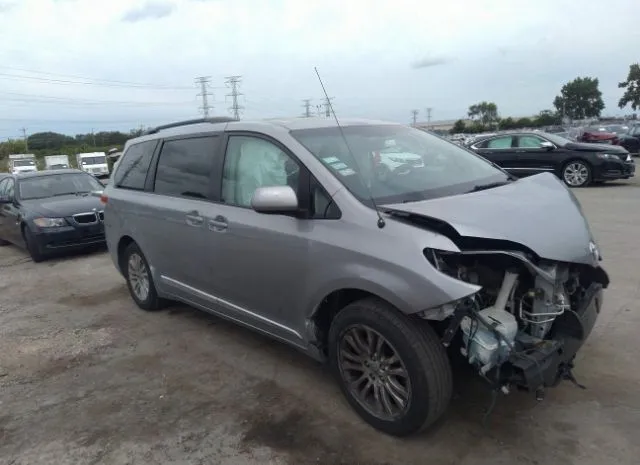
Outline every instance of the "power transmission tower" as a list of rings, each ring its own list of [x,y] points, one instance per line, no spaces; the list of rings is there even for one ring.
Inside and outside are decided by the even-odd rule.
[[[308,118],[312,116],[311,113],[311,99],[303,99],[303,107],[305,108],[304,117],[306,117]]]
[[[316,107],[317,114],[318,116],[322,116],[322,113],[323,105],[317,104]]]
[[[21,127],[21,131],[23,134],[23,136],[25,144],[25,152],[28,153],[28,141],[27,132],[26,134],[27,129],[23,127],[22,129]]]
[[[419,110],[415,109],[411,111],[412,117],[412,126],[414,126],[414,128],[417,124],[417,119],[419,112]]]
[[[202,106],[198,108],[202,111],[205,118],[209,117],[209,111],[214,108],[208,103],[208,97],[213,95],[207,91],[211,76],[202,76],[196,78],[196,84],[199,84],[201,92],[196,95],[202,98]]]
[[[323,100],[325,100],[323,104],[324,105],[324,109],[325,117],[329,118],[330,116],[331,118],[331,112],[332,108],[331,101],[335,98],[333,97],[327,97]]]
[[[244,95],[238,91],[241,82],[242,76],[227,76],[225,82],[231,89],[231,93],[226,95],[232,97],[232,106],[228,108],[232,112],[234,119],[239,120],[240,118],[240,112],[244,107],[238,104],[238,96]]]
[[[427,128],[430,128],[432,108],[431,107],[427,107],[429,108],[426,108],[427,118]]]

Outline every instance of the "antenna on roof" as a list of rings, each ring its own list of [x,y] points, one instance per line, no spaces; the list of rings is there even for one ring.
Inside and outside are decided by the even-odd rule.
[[[326,103],[334,118],[343,140],[351,157],[356,165],[357,166],[358,164],[356,159],[352,152],[342,127],[340,124],[332,104],[316,66],[314,69],[326,99]],[[367,188],[368,194],[374,209],[378,217],[377,226],[383,229],[386,223],[380,212],[376,203],[374,197],[368,184],[364,183]]]

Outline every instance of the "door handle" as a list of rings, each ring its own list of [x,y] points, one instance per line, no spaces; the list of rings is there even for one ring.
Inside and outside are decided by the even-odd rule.
[[[225,231],[228,227],[227,219],[224,217],[219,215],[214,218],[215,219],[211,219],[208,221],[208,225],[209,229],[215,232],[221,232]]]
[[[188,212],[185,216],[186,223],[191,226],[198,227],[202,226],[204,222],[204,218],[196,211]]]

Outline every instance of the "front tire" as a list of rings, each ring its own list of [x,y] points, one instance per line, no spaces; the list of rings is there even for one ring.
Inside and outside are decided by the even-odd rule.
[[[586,187],[592,182],[592,171],[590,166],[586,162],[579,160],[571,160],[562,168],[562,180],[570,187]]]
[[[158,297],[158,296],[148,262],[136,243],[132,242],[127,247],[123,253],[123,270],[129,291],[133,299],[139,308],[148,311],[155,311],[161,309],[164,305],[164,300]]]
[[[33,262],[37,263],[41,262],[45,260],[45,256],[42,252],[36,240],[33,235],[29,230],[29,228],[25,226],[23,230],[23,236],[25,243],[26,248]]]
[[[389,304],[378,299],[369,298],[350,304],[338,313],[331,326],[329,336],[329,355],[332,369],[348,402],[365,421],[378,430],[394,436],[408,436],[430,426],[441,417],[447,408],[452,395],[452,377],[450,364],[447,355],[436,334],[428,324],[418,321],[412,321]]]

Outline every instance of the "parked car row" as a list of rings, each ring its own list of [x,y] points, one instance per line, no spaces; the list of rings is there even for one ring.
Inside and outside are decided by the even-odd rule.
[[[628,151],[621,146],[574,142],[556,134],[540,132],[512,132],[477,139],[467,147],[514,175],[520,177],[546,172],[553,173],[571,187],[583,187],[591,184],[610,180],[627,179],[635,175],[635,164]]]
[[[180,301],[230,320],[288,344],[315,359],[329,364],[349,404],[368,424],[388,434],[406,436],[434,424],[447,410],[453,390],[450,358],[462,356],[486,381],[490,391],[508,393],[513,386],[544,395],[544,390],[572,377],[574,358],[595,324],[609,279],[600,264],[601,256],[576,199],[556,177],[561,164],[549,162],[548,172],[518,180],[504,170],[522,167],[532,171],[548,153],[576,165],[578,153],[591,180],[627,164],[608,146],[609,159],[596,145],[573,146],[544,134],[499,135],[474,144],[478,154],[420,130],[395,124],[350,120],[339,126],[331,120],[308,118],[254,122],[218,118],[165,125],[129,141],[104,192],[93,177],[76,169],[11,175],[0,180],[0,238],[25,247],[37,262],[56,249],[88,245],[105,240],[114,265],[125,279],[133,301],[143,310],[159,310],[169,301]],[[498,168],[490,150],[514,151],[536,149],[531,165]],[[562,170],[563,181],[578,186],[579,166]]]

